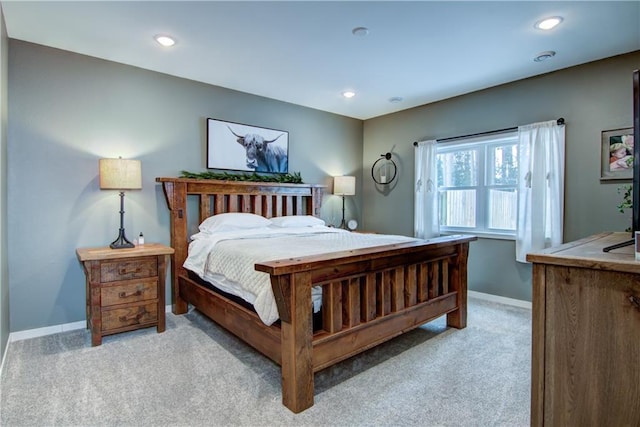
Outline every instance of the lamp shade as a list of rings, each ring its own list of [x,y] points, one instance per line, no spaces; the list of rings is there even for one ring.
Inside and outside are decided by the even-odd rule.
[[[141,162],[138,160],[131,160],[119,158],[115,159],[99,159],[99,171],[100,189],[106,189],[125,190],[142,189],[141,174]]]
[[[335,176],[334,179],[334,195],[349,196],[355,195],[355,183],[356,181],[354,176]]]

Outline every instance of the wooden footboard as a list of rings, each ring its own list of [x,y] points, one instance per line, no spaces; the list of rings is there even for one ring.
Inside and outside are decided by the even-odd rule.
[[[198,222],[214,214],[229,212],[252,212],[268,217],[286,215],[318,215],[323,187],[318,185],[234,182],[171,178],[156,178],[162,183],[170,213],[172,246],[175,250],[172,266],[172,297],[174,314],[185,313],[190,304],[264,354],[282,366],[283,404],[296,413],[313,405],[314,373],[445,314],[449,326],[463,329],[466,325],[467,305],[467,261],[469,242],[477,238],[470,236],[451,236],[413,242],[260,263],[254,268],[269,274],[281,321],[279,325],[265,326],[255,312],[192,280],[182,266],[187,256],[189,229],[186,199],[195,197],[196,218]],[[322,328],[313,332],[311,290],[312,286],[322,286]]]
[[[270,274],[273,289],[281,319],[281,349],[283,404],[294,412],[299,412],[313,405],[313,373],[325,368],[445,314],[449,326],[463,329],[466,325],[466,288],[468,244],[476,237],[450,236],[430,240],[340,252],[257,264],[256,269]],[[311,327],[311,288],[317,285],[323,286],[322,320],[324,329],[314,334]]]

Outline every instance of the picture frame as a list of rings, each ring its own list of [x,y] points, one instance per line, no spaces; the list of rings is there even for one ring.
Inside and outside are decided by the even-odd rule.
[[[601,142],[601,180],[632,180],[633,176],[633,153],[634,137],[633,128],[622,128],[612,130],[602,131]]]
[[[261,127],[211,118],[207,118],[207,168],[261,173],[288,174],[288,157],[289,135],[288,131]]]

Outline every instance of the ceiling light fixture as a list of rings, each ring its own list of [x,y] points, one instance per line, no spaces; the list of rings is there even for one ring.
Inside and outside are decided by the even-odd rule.
[[[351,91],[344,91],[343,93],[342,91],[342,96],[346,98],[351,98],[355,96],[355,92]]]
[[[557,26],[558,25],[563,21],[563,18],[559,16],[555,16],[553,17],[547,18],[537,22],[534,27],[541,30],[550,30]]]
[[[352,30],[352,33],[354,36],[363,37],[367,36],[369,33],[369,29],[365,27],[357,27]]]
[[[176,44],[176,43],[175,39],[169,36],[163,35],[156,35],[154,38],[159,44],[165,47],[170,47]]]
[[[534,59],[535,62],[541,62],[546,61],[546,60],[551,58],[556,55],[556,52],[554,51],[546,51],[538,54]]]

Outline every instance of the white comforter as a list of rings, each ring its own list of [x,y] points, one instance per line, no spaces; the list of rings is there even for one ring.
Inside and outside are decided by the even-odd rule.
[[[252,304],[262,321],[267,325],[271,325],[279,317],[268,274],[256,271],[254,267],[256,263],[286,258],[398,243],[416,240],[405,236],[354,233],[339,229],[321,226],[314,227],[286,228],[269,227],[218,233],[198,233],[193,236],[189,248],[189,254],[184,264],[185,268],[194,272],[203,279],[213,284],[224,291],[240,297]]]

